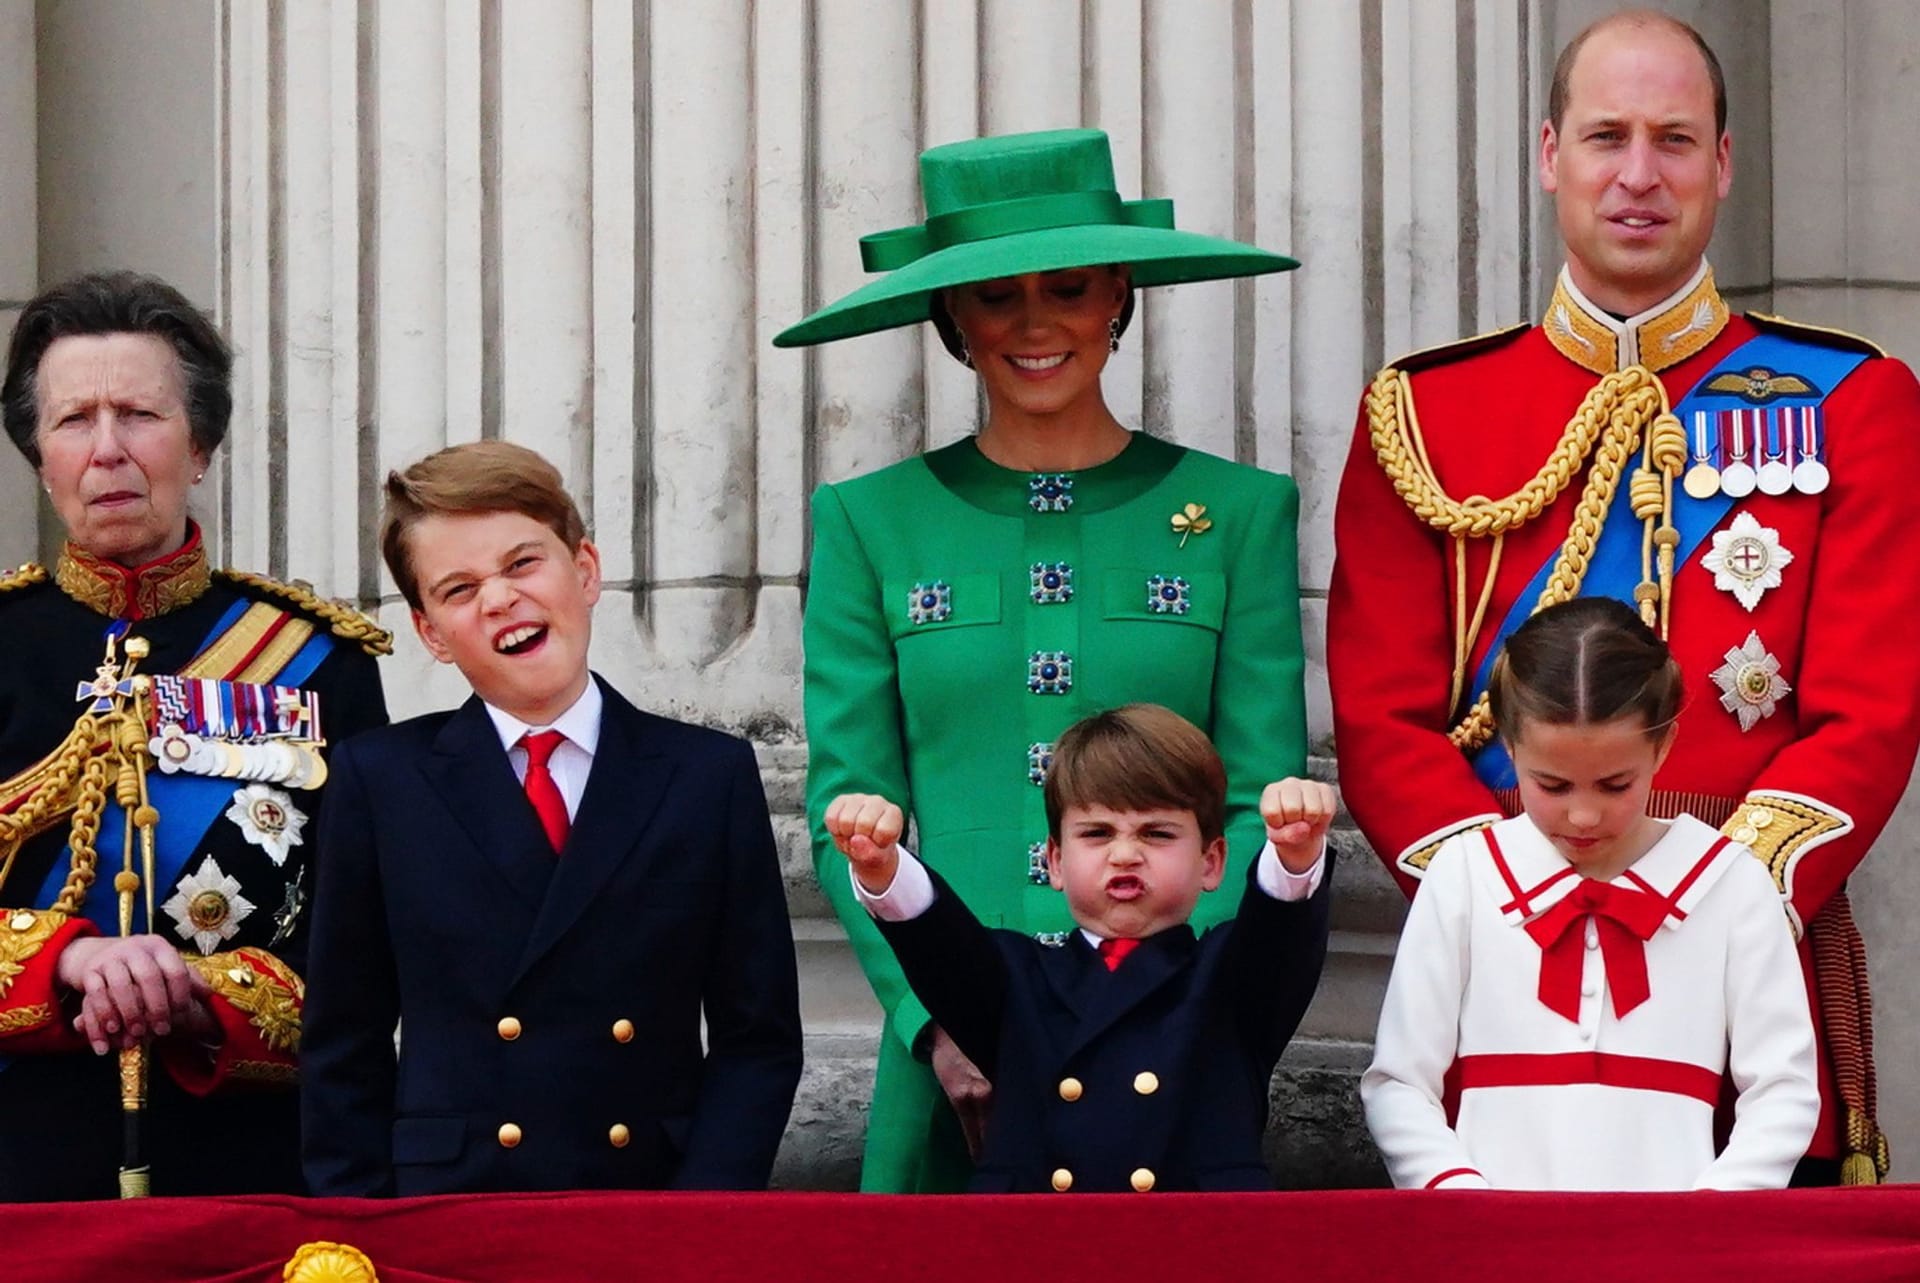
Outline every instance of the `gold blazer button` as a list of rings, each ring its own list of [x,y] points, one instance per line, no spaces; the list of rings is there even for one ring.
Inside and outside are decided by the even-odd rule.
[[[508,1122],[502,1124],[499,1128],[497,1134],[498,1143],[504,1148],[514,1148],[521,1142],[523,1134],[521,1127],[514,1123]]]
[[[1070,1170],[1063,1168],[1059,1168],[1052,1173],[1051,1182],[1052,1188],[1058,1192],[1065,1192],[1071,1189],[1073,1181],[1073,1176]]]
[[[629,1127],[622,1123],[616,1123],[609,1128],[608,1138],[611,1145],[616,1148],[624,1148],[630,1143],[631,1135]]]
[[[1058,1092],[1061,1099],[1067,1102],[1077,1101],[1083,1094],[1083,1084],[1076,1078],[1070,1076],[1062,1079],[1058,1085]]]
[[[497,1025],[498,1036],[505,1041],[512,1041],[519,1038],[523,1030],[521,1021],[514,1017],[508,1016],[500,1019]]]
[[[1151,1071],[1143,1071],[1136,1075],[1133,1081],[1133,1088],[1136,1093],[1144,1096],[1153,1094],[1158,1090],[1160,1083],[1156,1074]]]
[[[1135,1191],[1143,1193],[1151,1191],[1154,1187],[1156,1178],[1152,1170],[1143,1167],[1135,1170],[1131,1175],[1130,1184]]]
[[[615,1021],[611,1028],[612,1036],[616,1042],[624,1044],[630,1042],[635,1034],[635,1027],[629,1019],[622,1018]]]

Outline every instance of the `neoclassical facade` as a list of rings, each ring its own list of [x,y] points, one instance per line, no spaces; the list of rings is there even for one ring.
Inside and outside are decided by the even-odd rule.
[[[504,436],[558,462],[588,512],[610,582],[597,623],[596,665],[644,705],[748,733],[760,747],[786,855],[810,1035],[810,1068],[780,1176],[787,1184],[849,1185],[878,1015],[811,877],[799,801],[806,750],[798,682],[809,490],[971,431],[978,409],[973,382],[926,333],[894,332],[809,351],[774,351],[771,334],[859,281],[858,235],[919,220],[914,159],[924,146],[981,133],[1086,124],[1111,133],[1123,195],[1173,196],[1180,225],[1294,253],[1306,267],[1287,276],[1165,290],[1148,297],[1106,383],[1128,424],[1299,478],[1312,733],[1330,771],[1323,638],[1333,493],[1366,377],[1398,353],[1530,317],[1558,269],[1551,210],[1532,172],[1546,84],[1558,45],[1613,4],[1583,0],[258,0],[17,0],[0,15],[0,331],[41,283],[110,264],[160,272],[217,313],[240,352],[236,430],[202,489],[201,516],[219,556],[358,600],[404,634],[386,673],[397,714],[452,702],[463,688],[413,643],[373,539],[383,473],[447,442]],[[1670,0],[1717,48],[1729,73],[1736,180],[1711,256],[1730,302],[1868,333],[1908,360],[1920,359],[1920,178],[1906,159],[1920,106],[1920,33],[1907,0]],[[1379,1179],[1352,1101],[1404,905],[1372,859],[1344,869],[1328,978],[1282,1073],[1282,1165],[1300,1184]],[[1920,871],[1920,804],[1910,802],[1856,882],[1854,901],[1874,954],[1883,1114],[1901,1172],[1920,1125]],[[57,536],[23,464],[0,459],[0,562],[36,556]]]

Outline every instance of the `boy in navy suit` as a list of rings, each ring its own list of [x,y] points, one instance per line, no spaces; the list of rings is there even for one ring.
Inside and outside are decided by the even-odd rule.
[[[994,1106],[971,1187],[980,1192],[1266,1189],[1272,1184],[1261,1153],[1271,1072],[1314,992],[1327,944],[1329,884],[1324,839],[1336,805],[1327,785],[1289,778],[1266,786],[1261,805],[1269,835],[1235,919],[1196,938],[1188,922],[1201,893],[1218,888],[1224,873],[1226,773],[1204,733],[1168,709],[1138,703],[1079,721],[1059,738],[1045,783],[1050,883],[1064,893],[1078,930],[1051,941],[982,926],[936,874],[899,846],[905,820],[899,807],[876,795],[844,795],[828,806],[824,825],[850,864],[856,895],[872,913],[928,1012],[995,1085]]]
[[[799,1079],[802,1057],[793,944],[769,818],[752,748],[743,740],[640,712],[587,668],[592,607],[600,595],[599,559],[557,471],[536,453],[501,441],[449,447],[388,478],[381,547],[427,650],[459,668],[475,693],[460,709],[413,719],[360,738],[334,756],[319,856],[302,1054],[304,1165],[313,1194],[373,1196],[573,1188],[764,1188]]]

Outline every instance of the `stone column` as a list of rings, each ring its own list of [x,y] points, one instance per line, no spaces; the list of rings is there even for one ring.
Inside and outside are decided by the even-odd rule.
[[[0,344],[10,335],[21,305],[36,291],[38,279],[35,7],[26,3],[0,7],[0,176],[0,226],[10,230],[0,242]],[[37,555],[36,479],[17,450],[8,442],[0,445],[0,571],[9,570]]]
[[[1913,123],[1920,116],[1920,33],[1904,0],[1861,0],[1839,7],[1808,0],[1773,0],[1771,26],[1775,99],[1772,158],[1774,181],[1773,295],[1777,309],[1788,317],[1863,333],[1912,364],[1920,361],[1920,179],[1910,162]],[[1914,854],[1920,839],[1920,790],[1912,789],[1850,886],[1851,900],[1869,947],[1880,1088],[1880,1123],[1892,1139],[1895,1178],[1911,1179],[1920,1166],[1920,937],[1920,878],[1915,877]]]

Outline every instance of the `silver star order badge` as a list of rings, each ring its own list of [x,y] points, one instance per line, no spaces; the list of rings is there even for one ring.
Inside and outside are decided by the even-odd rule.
[[[225,817],[240,827],[247,840],[263,849],[276,866],[283,866],[289,855],[291,846],[303,844],[302,831],[308,818],[295,807],[289,794],[260,783],[251,783],[236,791]]]
[[[239,926],[256,908],[241,894],[238,880],[224,873],[209,854],[196,872],[180,880],[173,895],[161,907],[175,920],[177,933],[184,939],[190,940],[202,955],[214,953],[223,941],[229,940],[238,932]]]
[[[1742,646],[1729,649],[1725,655],[1726,663],[1711,672],[1710,678],[1722,692],[1720,699],[1724,708],[1736,716],[1743,732],[1748,731],[1762,719],[1774,715],[1778,701],[1790,693],[1792,688],[1779,674],[1780,662],[1768,651],[1755,632],[1751,632]]]
[[[1712,549],[1702,557],[1702,565],[1714,573],[1716,589],[1731,592],[1749,613],[1756,608],[1766,591],[1781,586],[1782,569],[1793,562],[1795,556],[1781,544],[1776,529],[1762,526],[1750,513],[1740,512],[1727,530],[1712,534]]]

